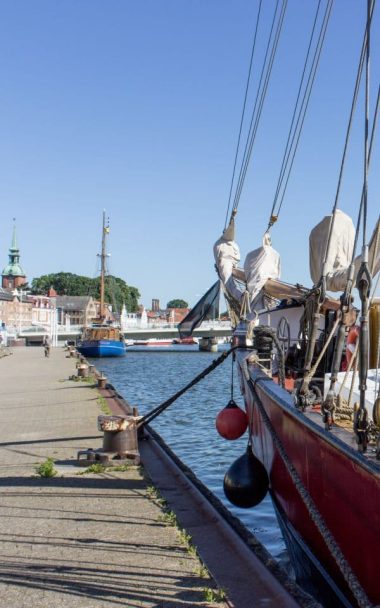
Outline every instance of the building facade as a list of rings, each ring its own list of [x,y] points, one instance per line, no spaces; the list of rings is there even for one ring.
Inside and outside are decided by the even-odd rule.
[[[58,325],[67,325],[88,326],[98,315],[98,306],[94,299],[90,296],[61,296],[57,295],[53,300],[57,309],[57,319]]]

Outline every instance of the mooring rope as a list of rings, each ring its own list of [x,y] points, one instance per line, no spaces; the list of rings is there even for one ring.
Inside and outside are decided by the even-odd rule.
[[[287,454],[285,449],[273,426],[256,389],[256,385],[259,380],[254,381],[250,378],[246,378],[252,387],[256,403],[259,408],[262,417],[272,437],[272,439],[292,479],[293,483],[310,515],[312,520],[316,526],[349,587],[357,602],[360,608],[375,608],[368,598],[366,593],[343,554],[338,544],[329,529],[324,519],[315,504],[309,492],[303,483],[290,459]]]
[[[227,351],[223,352],[221,356],[216,359],[190,382],[171,397],[142,417],[137,424],[137,429],[149,423],[164,411],[175,401],[182,395],[199,382],[226,360],[226,358],[238,348],[237,346],[233,346]]]

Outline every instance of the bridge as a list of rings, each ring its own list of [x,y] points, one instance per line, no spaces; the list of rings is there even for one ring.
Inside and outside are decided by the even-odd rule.
[[[144,327],[135,327],[125,328],[123,332],[126,339],[144,340],[152,338],[179,338],[179,335],[177,326],[173,324],[163,324],[159,326],[155,325]],[[198,338],[205,337],[215,337],[220,338],[227,337],[232,335],[232,331],[230,322],[220,321],[206,321],[193,331],[193,336]]]
[[[28,344],[41,342],[46,334],[52,335],[54,345],[67,340],[74,340],[81,335],[84,327],[76,325],[66,326],[57,325],[53,328],[48,328],[41,325],[22,328],[24,327],[19,328],[15,336],[8,336],[11,337],[24,338]],[[173,339],[179,337],[177,326],[173,324],[154,324],[143,327],[138,324],[123,328],[123,333],[126,339],[139,340],[146,340],[152,338],[164,338]],[[221,338],[231,336],[232,332],[230,321],[205,321],[199,327],[194,330],[193,335],[198,338],[207,337],[212,337]]]

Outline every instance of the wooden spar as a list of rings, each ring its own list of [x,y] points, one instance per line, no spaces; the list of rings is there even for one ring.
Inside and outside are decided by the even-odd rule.
[[[100,253],[101,261],[100,288],[100,307],[99,316],[101,320],[105,320],[104,305],[105,280],[105,262],[106,254],[105,239],[106,235],[105,216],[105,212],[103,209],[102,239],[101,254]]]

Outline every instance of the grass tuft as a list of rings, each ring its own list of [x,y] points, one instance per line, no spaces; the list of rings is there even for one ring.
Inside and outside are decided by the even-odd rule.
[[[106,399],[103,396],[99,395],[98,399],[97,397],[97,402],[100,407],[101,411],[106,415],[110,415],[112,414],[111,409],[110,409]]]
[[[57,471],[54,466],[54,462],[53,458],[49,457],[45,461],[41,463],[37,466],[35,468],[36,473],[41,477],[46,478],[50,478],[56,476],[58,472]]]
[[[77,475],[92,474],[98,474],[106,472],[124,472],[129,471],[132,465],[128,464],[117,465],[113,466],[113,465],[108,466],[104,464],[100,463],[94,463],[87,468],[83,470],[76,473]]]
[[[162,513],[163,514],[159,517],[159,521],[163,521],[166,525],[171,526],[178,527],[178,523],[176,515],[173,511],[169,510]]]
[[[107,468],[104,464],[98,463],[94,463],[87,468],[82,471],[77,472],[77,475],[90,474],[97,474],[104,473],[107,469]]]
[[[204,588],[206,589],[203,590],[204,598],[207,602],[216,602],[214,603],[222,602],[226,600],[226,591],[223,589]]]
[[[194,573],[199,577],[203,579],[208,579],[210,578],[210,574],[207,568],[204,564],[200,563],[194,570]]]

